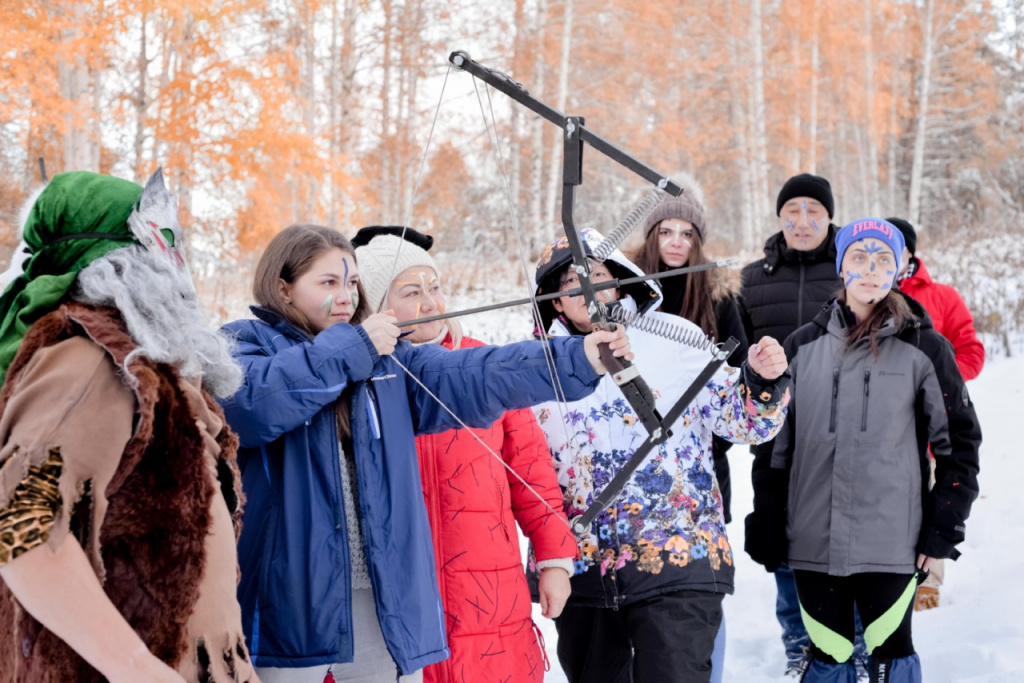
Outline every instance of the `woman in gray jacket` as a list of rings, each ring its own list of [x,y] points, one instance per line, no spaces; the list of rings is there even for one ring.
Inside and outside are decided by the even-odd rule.
[[[972,502],[977,496],[979,424],[948,342],[938,334],[921,306],[893,288],[905,240],[897,227],[881,219],[867,218],[848,224],[837,235],[837,270],[845,285],[835,303],[785,341],[794,388],[788,418],[775,441],[771,477],[764,482],[764,492],[774,503],[755,524],[752,557],[770,568],[786,561],[794,570],[803,619],[812,641],[811,661],[804,682],[855,683],[856,674],[852,661],[855,604],[864,623],[873,681],[921,682],[921,667],[910,636],[914,592],[935,558],[956,558]],[[936,483],[929,492],[928,444],[936,458]]]

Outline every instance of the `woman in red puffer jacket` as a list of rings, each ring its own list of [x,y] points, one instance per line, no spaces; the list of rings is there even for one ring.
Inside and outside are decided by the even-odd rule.
[[[542,681],[548,663],[534,622],[516,523],[533,545],[541,572],[540,599],[543,615],[552,618],[559,615],[570,591],[569,579],[578,548],[562,510],[562,497],[546,441],[530,410],[510,411],[487,429],[462,429],[416,437],[422,483],[432,534],[451,659],[425,668],[424,682],[470,681],[474,683]],[[356,251],[359,263],[380,265],[363,267],[363,285],[371,310],[391,310],[402,321],[444,312],[444,301],[436,265],[423,248],[393,235],[378,235]],[[438,343],[450,349],[484,345],[463,335],[455,321],[438,321],[413,327],[407,339],[413,343]],[[384,280],[390,272],[396,273],[390,283]]]

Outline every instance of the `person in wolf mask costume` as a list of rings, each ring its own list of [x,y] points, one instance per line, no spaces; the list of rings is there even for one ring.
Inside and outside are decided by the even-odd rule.
[[[228,341],[204,321],[182,253],[176,201],[157,170],[144,188],[125,180],[84,171],[57,174],[33,203],[24,223],[22,269],[0,298],[0,591],[0,683],[95,681],[255,681],[242,631],[235,590],[237,579],[236,539],[242,501],[235,457],[237,443],[213,397],[233,395],[241,381],[241,370],[231,358]]]

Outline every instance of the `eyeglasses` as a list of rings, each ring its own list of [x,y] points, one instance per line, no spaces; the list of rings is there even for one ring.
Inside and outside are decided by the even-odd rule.
[[[580,281],[578,275],[574,270],[570,269],[561,278],[559,284],[559,291],[563,291],[580,287]],[[605,282],[613,279],[613,277],[607,269],[608,268],[600,267],[591,272],[590,277],[591,282]]]

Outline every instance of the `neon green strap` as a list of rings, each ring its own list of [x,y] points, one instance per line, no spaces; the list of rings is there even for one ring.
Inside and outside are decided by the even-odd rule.
[[[899,627],[915,595],[917,586],[917,574],[915,573],[903,593],[889,609],[875,621],[865,627],[864,636],[866,646],[869,654],[888,639]]]
[[[803,622],[810,638],[816,647],[839,663],[844,663],[853,655],[854,643],[817,621],[807,613],[801,604],[800,609]]]

